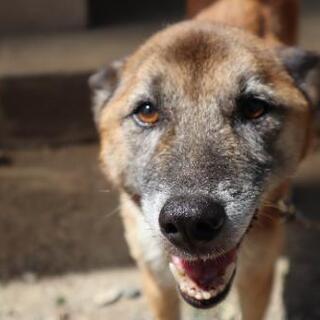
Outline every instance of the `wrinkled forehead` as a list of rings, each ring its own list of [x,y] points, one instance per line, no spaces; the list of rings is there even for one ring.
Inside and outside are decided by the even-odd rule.
[[[157,86],[165,86],[164,90],[169,93],[172,89],[184,96],[194,99],[205,96],[209,93],[213,96],[218,96],[226,93],[235,94],[249,86],[257,86],[276,82],[280,84],[283,71],[272,54],[257,41],[243,35],[240,31],[234,30],[225,32],[219,28],[191,28],[169,29],[155,37],[136,54],[137,79]]]
[[[223,95],[226,91],[230,94],[241,90],[242,85],[250,80],[257,79],[263,77],[263,69],[259,68],[258,59],[251,51],[242,46],[234,46],[224,38],[213,35],[209,33],[199,32],[192,32],[179,37],[172,45],[167,47],[163,52],[161,58],[167,68],[171,81],[183,89],[183,94],[191,97],[195,99],[202,97],[209,93],[216,96]]]

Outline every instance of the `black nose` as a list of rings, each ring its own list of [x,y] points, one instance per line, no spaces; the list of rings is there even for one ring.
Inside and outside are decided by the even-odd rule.
[[[176,246],[184,249],[191,250],[200,249],[214,239],[220,232],[226,219],[224,207],[209,197],[205,196],[191,196],[181,196],[170,198],[165,204],[160,212],[159,221],[161,231],[168,240]]]

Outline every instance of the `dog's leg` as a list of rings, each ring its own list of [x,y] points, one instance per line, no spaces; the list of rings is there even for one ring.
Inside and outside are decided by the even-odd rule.
[[[142,277],[143,286],[143,290],[153,314],[156,320],[179,320],[179,301],[178,294],[175,287],[175,283],[168,268],[168,264],[165,259],[165,255],[159,245],[155,240],[150,230],[146,225],[140,211],[135,203],[126,195],[122,195],[121,200],[122,213],[125,231],[125,236],[132,256],[136,262]]]
[[[282,249],[283,235],[283,227],[279,222],[273,221],[262,221],[263,219],[251,230],[244,242],[239,259],[239,267],[237,281],[238,288],[240,299],[240,303],[244,320],[262,320],[265,314],[269,301],[272,289],[274,270],[276,261]]]
[[[159,281],[156,274],[155,274],[145,266],[140,268],[141,273],[142,271],[142,276],[144,288],[144,292],[149,303],[155,316],[155,320],[179,320],[179,301],[177,293],[175,289],[171,287],[163,286]]]

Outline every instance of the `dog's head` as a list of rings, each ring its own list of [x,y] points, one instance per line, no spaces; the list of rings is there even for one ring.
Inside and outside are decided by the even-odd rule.
[[[115,183],[126,192],[140,197],[141,213],[172,258],[171,267],[185,299],[195,306],[208,307],[221,300],[230,286],[234,273],[238,246],[246,233],[255,214],[268,193],[293,174],[308,147],[313,106],[319,101],[319,59],[316,55],[293,49],[273,49],[266,47],[261,40],[240,30],[201,22],[190,21],[173,26],[157,34],[126,60],[114,64],[92,77],[90,83],[96,93],[95,115],[101,138],[101,158],[104,169]]]

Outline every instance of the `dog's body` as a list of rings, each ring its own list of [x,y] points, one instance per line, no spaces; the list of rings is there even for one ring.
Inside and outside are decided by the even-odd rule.
[[[226,296],[234,278],[239,291],[242,311],[244,320],[258,320],[263,318],[270,295],[274,264],[282,248],[283,226],[279,217],[278,203],[286,197],[290,183],[290,178],[310,148],[312,137],[312,120],[313,108],[319,101],[319,57],[293,49],[273,48],[281,43],[293,44],[296,37],[294,24],[291,29],[275,27],[279,21],[288,21],[296,15],[297,1],[285,0],[262,1],[256,0],[220,0],[192,21],[180,23],[158,33],[124,62],[118,62],[91,78],[91,85],[97,92],[95,115],[101,139],[101,160],[104,171],[121,192],[121,209],[127,242],[142,274],[145,293],[157,320],[173,320],[179,318],[179,302],[176,284],[167,265],[172,259],[171,268],[185,300],[196,307],[210,307],[219,302]],[[224,23],[245,29],[245,32]]]

